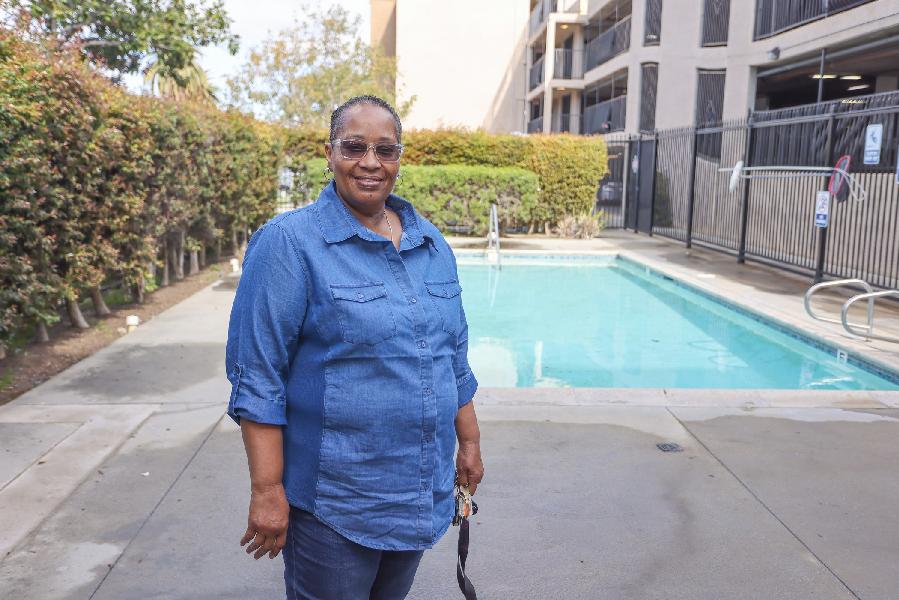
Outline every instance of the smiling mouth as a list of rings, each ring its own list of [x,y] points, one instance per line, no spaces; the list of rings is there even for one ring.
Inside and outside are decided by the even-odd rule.
[[[357,182],[363,185],[375,185],[379,184],[383,181],[382,178],[372,177],[355,177]]]

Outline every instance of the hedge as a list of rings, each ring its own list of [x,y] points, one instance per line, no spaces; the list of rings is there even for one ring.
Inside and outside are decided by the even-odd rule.
[[[434,131],[424,130],[410,131],[403,134],[403,142],[406,148],[403,158],[404,167],[414,165],[461,165],[523,168],[536,173],[539,179],[540,190],[537,206],[530,212],[531,224],[535,226],[555,225],[564,216],[582,214],[591,211],[598,183],[607,173],[607,155],[605,143],[601,138],[566,135],[496,135],[483,132],[447,129]],[[323,146],[327,139],[327,132],[307,129],[292,129],[287,132],[286,149],[295,167],[302,168],[302,164],[323,154]]]
[[[87,326],[79,307],[79,299],[90,296],[99,314],[106,310],[99,287],[108,280],[122,281],[140,301],[157,267],[161,267],[163,284],[170,273],[183,278],[184,257],[190,253],[193,265],[202,261],[206,248],[216,249],[224,235],[239,240],[274,213],[282,145],[279,131],[236,112],[229,113],[130,95],[84,64],[75,54],[46,51],[0,30],[0,287],[0,356],[16,332],[31,327],[45,340],[47,325],[59,319],[58,307],[64,303],[74,326]]]
[[[539,183],[536,174],[520,168],[453,165],[417,166],[404,164],[401,169],[402,176],[396,185],[394,192],[413,203],[418,210],[441,230],[451,230],[482,235],[486,234],[489,226],[490,203],[497,202],[498,214],[504,227],[520,227],[532,222],[534,213],[538,208]],[[310,190],[316,193],[328,183],[324,173],[326,162],[324,158],[307,161],[303,167]]]

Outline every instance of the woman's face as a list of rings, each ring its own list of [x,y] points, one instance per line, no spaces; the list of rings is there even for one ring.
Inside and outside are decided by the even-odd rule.
[[[328,143],[325,148],[329,166],[333,172],[337,191],[344,200],[353,204],[380,209],[393,189],[399,169],[399,162],[380,162],[373,147],[361,159],[348,159],[344,158],[338,145]],[[337,133],[339,139],[358,141],[367,145],[379,143],[398,144],[394,119],[388,111],[375,105],[361,104],[351,108],[345,113],[343,127]]]

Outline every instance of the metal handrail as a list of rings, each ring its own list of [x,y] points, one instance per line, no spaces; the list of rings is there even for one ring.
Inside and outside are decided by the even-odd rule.
[[[500,239],[499,232],[499,226],[497,205],[491,202],[491,207],[489,219],[487,255],[488,261],[495,257],[496,266],[501,269]],[[495,252],[495,255],[491,256],[491,251]]]
[[[846,304],[844,304],[840,320],[838,320],[818,315],[812,310],[811,303],[811,299],[814,294],[823,289],[847,286],[850,285],[858,285],[864,288],[867,293],[862,295],[867,295],[874,292],[870,284],[863,280],[859,279],[843,279],[827,282],[819,283],[809,288],[805,294],[804,299],[804,304],[807,314],[812,318],[819,321],[838,324],[842,324],[851,334],[858,335],[848,327],[865,327],[869,331],[873,331],[873,317],[874,299],[869,300],[868,311],[867,318],[868,322],[867,326],[858,324],[848,324],[846,310],[846,306],[860,296],[855,296]]]
[[[868,339],[875,339],[895,343],[899,343],[899,337],[877,335],[873,333],[873,304],[876,298],[891,296],[899,297],[899,290],[883,290],[885,291],[870,292],[854,296],[846,301],[843,305],[841,311],[841,322],[845,330],[849,333],[856,336]],[[869,325],[866,333],[860,333],[854,330],[855,325],[848,323],[848,312],[852,304],[860,300],[868,300]]]

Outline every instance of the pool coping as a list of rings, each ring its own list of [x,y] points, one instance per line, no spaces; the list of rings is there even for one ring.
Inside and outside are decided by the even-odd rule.
[[[810,390],[703,388],[481,388],[495,397],[500,390],[551,390],[556,393],[561,390],[578,390],[563,401],[551,400],[548,404],[582,405],[615,404],[654,406],[711,406],[705,401],[688,400],[684,395],[689,394],[690,398],[707,397],[720,403],[722,396],[734,396],[732,406],[781,407],[787,408],[816,407],[870,408],[899,408],[899,391],[873,390],[850,391],[846,390]],[[835,340],[797,323],[788,322],[776,315],[762,312],[728,295],[726,290],[716,289],[706,281],[685,272],[667,268],[650,257],[622,249],[594,250],[544,250],[516,249],[503,254],[516,256],[601,257],[621,259],[697,294],[775,329],[823,351],[835,353],[843,352],[848,363],[895,383],[899,383],[899,360],[891,365],[852,343],[856,340]],[[454,249],[456,256],[485,256],[485,249]],[[613,396],[619,399],[610,402],[596,396]],[[726,402],[715,406],[729,406]]]

